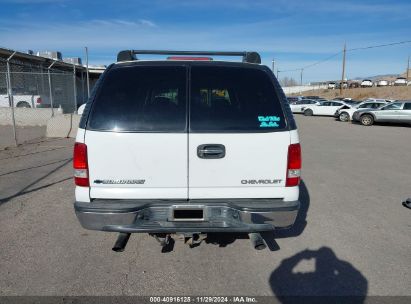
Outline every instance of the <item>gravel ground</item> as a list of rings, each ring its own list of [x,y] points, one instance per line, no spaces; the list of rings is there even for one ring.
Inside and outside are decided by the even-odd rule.
[[[366,127],[333,121],[333,118],[297,116],[303,152],[303,183],[301,189],[302,208],[295,227],[288,231],[280,231],[265,236],[269,243],[270,250],[256,251],[244,235],[211,236],[209,242],[192,249],[177,240],[171,252],[163,253],[155,240],[146,235],[132,235],[124,254],[110,251],[117,235],[85,230],[80,227],[73,211],[74,190],[70,157],[73,141],[69,139],[55,139],[39,140],[15,149],[0,151],[0,282],[0,295],[278,295],[411,295],[411,211],[401,205],[402,200],[411,196],[410,180],[411,164],[409,151],[411,147],[410,128],[401,126],[378,126]]]

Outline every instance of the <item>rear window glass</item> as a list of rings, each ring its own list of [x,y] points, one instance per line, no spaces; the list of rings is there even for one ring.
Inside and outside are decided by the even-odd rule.
[[[186,130],[186,68],[180,67],[135,66],[115,68],[109,71],[104,80],[93,104],[89,120],[88,127],[95,130],[132,131],[177,132]]]
[[[195,131],[204,132],[209,131],[213,132],[224,131],[263,132],[272,131],[285,128],[286,124],[281,105],[276,94],[275,89],[268,74],[262,70],[238,67],[227,67],[193,66],[191,72],[191,93],[190,116],[190,130]]]

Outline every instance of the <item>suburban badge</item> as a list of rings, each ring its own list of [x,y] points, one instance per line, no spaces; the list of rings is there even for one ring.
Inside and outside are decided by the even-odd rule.
[[[122,180],[112,180],[108,179],[102,180],[98,179],[93,181],[95,182],[93,183],[98,184],[144,184],[145,182],[145,180],[144,179],[140,179]]]

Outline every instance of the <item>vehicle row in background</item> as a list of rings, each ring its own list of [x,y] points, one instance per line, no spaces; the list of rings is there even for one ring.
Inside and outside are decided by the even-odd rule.
[[[358,87],[365,88],[375,87],[398,86],[404,86],[411,85],[411,81],[406,81],[408,80],[404,77],[398,77],[394,80],[395,79],[380,79],[376,80],[366,79],[355,81],[357,80],[344,81],[343,80],[342,85],[344,89],[349,88],[360,88]],[[341,81],[331,81],[327,82],[327,89],[340,89],[341,87]]]
[[[359,122],[368,127],[376,122],[411,123],[411,101],[406,101],[372,98],[368,98],[361,101],[352,100],[349,98],[340,98],[333,100],[325,100],[318,96],[299,96],[297,100],[289,98],[290,106],[293,113],[301,113],[307,116],[333,116],[338,120],[344,122],[350,121],[355,122]]]

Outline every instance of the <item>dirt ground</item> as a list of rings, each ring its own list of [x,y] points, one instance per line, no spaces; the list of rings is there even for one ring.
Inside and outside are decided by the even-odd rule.
[[[367,98],[381,98],[385,99],[406,100],[411,100],[411,86],[403,87],[399,86],[395,87],[394,86],[390,87],[382,87],[362,88],[348,89],[344,89],[342,96],[340,94],[340,89],[329,90],[331,89],[325,89],[306,91],[302,94],[306,96],[313,95],[317,95],[326,98],[330,99],[338,97],[348,97],[355,99],[361,100]],[[296,93],[291,95],[301,95]]]

